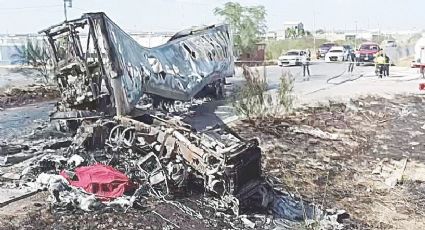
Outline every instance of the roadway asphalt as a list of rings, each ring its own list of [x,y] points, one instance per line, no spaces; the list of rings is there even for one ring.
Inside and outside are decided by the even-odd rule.
[[[347,102],[351,99],[361,96],[373,95],[383,97],[391,97],[397,94],[423,94],[418,89],[420,83],[425,81],[420,76],[417,69],[413,69],[394,66],[390,67],[390,76],[382,79],[378,78],[375,74],[373,65],[365,65],[355,66],[353,74],[347,73],[348,63],[326,63],[322,61],[316,61],[311,64],[310,69],[311,75],[308,81],[302,77],[302,66],[281,67],[277,66],[255,67],[261,74],[265,72],[269,91],[272,93],[279,88],[280,77],[284,74],[289,72],[294,79],[294,88],[293,95],[295,98],[295,106],[300,106],[321,103],[327,103],[331,101]],[[213,101],[213,102],[201,105],[194,109],[196,112],[196,119],[187,119],[186,121],[199,130],[217,123],[226,123],[237,118],[235,109],[231,106],[231,102],[219,101]],[[241,69],[237,69],[235,77],[229,78],[228,82],[232,84],[227,91],[234,91],[235,86],[243,84],[243,78]]]
[[[332,99],[336,100],[341,97],[350,98],[360,95],[376,94],[380,95],[408,93],[418,93],[418,83],[425,81],[419,77],[418,70],[409,68],[393,66],[390,67],[390,76],[380,80],[375,74],[373,65],[366,65],[354,66],[354,73],[348,73],[348,63],[328,63],[321,61],[314,61],[310,66],[310,71],[311,75],[309,81],[301,75],[303,71],[301,66],[280,67],[278,66],[267,66],[265,72],[263,67],[257,67],[260,73],[266,72],[266,79],[270,90],[278,89],[281,75],[289,72],[294,79],[294,94],[297,98],[298,104],[321,102]],[[240,70],[238,70],[235,78],[229,81],[237,84],[243,82],[243,78]]]
[[[360,76],[374,77],[374,66],[356,66],[353,75],[347,73],[348,63],[326,63],[322,61],[315,61],[310,66],[310,71],[311,75],[308,81],[302,76],[303,70],[301,66],[291,66],[281,67],[277,66],[255,67],[251,69],[257,70],[262,75],[266,72],[266,79],[269,91],[272,92],[278,89],[280,82],[280,77],[289,72],[294,79],[294,95],[297,102],[302,104],[309,103],[306,99],[316,100],[315,94],[320,94],[321,91],[328,91],[327,87],[332,87],[336,84],[343,84],[347,81],[352,81]],[[226,123],[231,121],[237,119],[236,112],[229,101],[215,101],[198,106],[193,109],[197,115],[184,120],[200,131],[208,126],[222,123]],[[241,68],[237,68],[235,77],[227,79],[231,85],[226,87],[228,98],[236,88],[242,86],[244,81]]]
[[[373,66],[356,66],[353,74],[347,73],[348,63],[325,63],[321,61],[310,64],[311,78],[306,82],[302,76],[302,67],[298,66],[290,67],[269,66],[265,67],[258,67],[261,73],[266,72],[266,77],[269,89],[272,92],[279,87],[280,78],[283,73],[290,72],[295,79],[294,86],[295,105],[297,106],[321,102],[328,102],[329,100],[340,101],[346,101],[352,98],[371,94],[381,96],[389,96],[397,94],[410,93],[419,93],[418,86],[420,82],[425,82],[419,75],[416,69],[393,67],[390,68],[390,77],[381,79],[375,76]],[[31,105],[0,111],[0,140],[7,137],[12,137],[20,133],[20,130],[32,130],[36,125],[33,120],[47,120],[48,114],[52,109],[52,103],[39,103],[41,104]],[[208,127],[217,124],[227,123],[238,118],[230,100],[222,100],[218,101],[213,101],[191,108],[194,114],[183,119],[198,130],[202,130]],[[227,81],[232,84],[226,87],[227,95],[235,90],[236,86],[243,83],[243,78],[241,69],[237,69],[236,76]],[[9,84],[13,84],[13,81],[8,81]]]

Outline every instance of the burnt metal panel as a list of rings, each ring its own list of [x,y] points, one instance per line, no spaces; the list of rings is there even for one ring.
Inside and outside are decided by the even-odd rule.
[[[67,80],[78,75],[76,84],[64,84],[63,91],[71,90],[68,94],[69,107],[81,104],[94,101],[98,103],[95,107],[101,105],[97,101],[106,94],[110,96],[109,103],[114,104],[117,114],[125,115],[130,113],[143,94],[150,94],[174,100],[188,101],[192,98],[209,84],[234,74],[234,65],[232,43],[228,25],[216,25],[188,30],[177,34],[165,44],[154,48],[147,48],[142,46],[103,13],[86,13],[81,18],[51,27],[43,31],[48,37],[55,62],[56,75]],[[88,51],[90,44],[86,45],[87,51],[81,51],[85,46],[81,44],[78,30],[89,26],[88,43],[91,39],[94,46],[94,51]],[[62,37],[66,38],[70,46],[62,47],[55,44]],[[81,85],[82,80],[88,81],[82,84],[92,84],[87,87],[72,88],[68,85]],[[90,78],[102,74],[103,84],[97,78],[94,85]],[[89,66],[99,66],[101,73],[90,71]],[[109,92],[101,94],[102,84],[107,86]],[[89,60],[90,52],[97,54],[95,60]],[[59,49],[66,50],[60,54],[68,56],[59,58]]]

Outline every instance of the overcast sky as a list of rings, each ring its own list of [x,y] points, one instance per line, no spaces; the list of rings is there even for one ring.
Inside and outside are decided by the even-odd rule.
[[[267,13],[267,24],[270,30],[276,30],[281,29],[285,21],[302,21],[307,29],[313,30],[315,24],[315,29],[340,30],[355,29],[356,21],[359,29],[403,30],[414,29],[425,29],[425,19],[424,15],[425,5],[425,0],[261,0],[239,0],[242,5],[265,5]],[[76,18],[85,12],[96,12],[103,11],[113,20],[124,29],[131,31],[177,31],[195,25],[218,23],[221,19],[213,15],[213,9],[224,4],[227,0],[95,0],[73,0],[73,8],[69,9],[69,18]],[[0,34],[9,33],[33,33],[64,20],[63,5],[63,0],[0,0]]]

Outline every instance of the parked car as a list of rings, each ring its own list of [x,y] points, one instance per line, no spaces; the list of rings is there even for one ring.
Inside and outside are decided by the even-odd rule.
[[[385,47],[397,47],[397,44],[395,40],[384,40],[381,45]]]
[[[331,43],[325,43],[321,45],[318,50],[316,55],[317,57],[317,59],[324,58],[325,58],[326,53],[334,46],[337,44]]]
[[[301,50],[290,50],[278,58],[278,64],[279,66],[290,65],[300,65],[301,63],[302,56],[306,54],[306,52]]]
[[[325,61],[327,62],[344,61],[345,59],[345,55],[344,50],[345,50],[343,46],[333,46],[333,47],[329,49],[325,56]]]
[[[374,62],[375,54],[379,52],[381,50],[380,46],[376,43],[371,42],[367,42],[361,44],[359,49],[355,52],[357,64],[358,65],[361,63],[372,63]]]
[[[411,64],[411,67],[414,68],[425,67],[425,36],[422,36],[416,43],[414,49],[415,50],[414,59]]]

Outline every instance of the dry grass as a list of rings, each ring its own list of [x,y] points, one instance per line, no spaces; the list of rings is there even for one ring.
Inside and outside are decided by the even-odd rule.
[[[261,119],[268,117],[282,117],[292,110],[294,100],[293,91],[293,87],[294,77],[289,73],[282,74],[277,92],[267,92],[267,84],[265,78],[260,76],[258,70],[253,71],[248,66],[243,66],[243,75],[246,81],[244,86],[240,88],[235,98],[234,105],[239,115],[251,120],[260,118]]]

